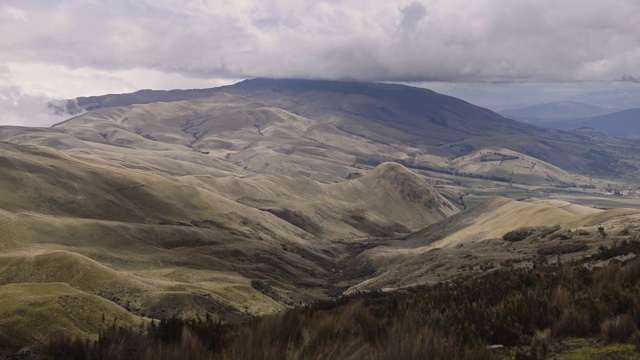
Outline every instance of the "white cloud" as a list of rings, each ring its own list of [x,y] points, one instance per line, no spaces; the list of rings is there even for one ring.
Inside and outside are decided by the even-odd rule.
[[[74,68],[87,67],[107,70],[145,68],[200,77],[240,78],[250,76],[356,77],[365,80],[423,80],[436,79],[458,81],[553,81],[614,80],[626,75],[637,76],[639,57],[637,35],[640,31],[640,4],[633,0],[583,2],[574,0],[527,0],[508,2],[494,0],[402,1],[212,1],[135,1],[119,0],[90,2],[69,0],[45,2],[6,0],[3,9],[5,17],[0,29],[3,42],[0,49],[9,62],[36,62],[56,64]]]
[[[11,64],[0,65],[0,125],[14,125],[47,127],[64,120],[68,117],[53,114],[55,113],[47,107],[48,102],[84,96],[102,95],[108,93],[130,93],[144,88],[159,89],[192,88],[207,88],[227,85],[236,81],[229,79],[207,79],[187,77],[179,73],[167,73],[151,69],[137,68],[125,70],[110,71],[90,68],[71,69],[58,65],[52,65],[39,63]]]
[[[290,77],[420,82],[485,83],[498,82],[519,83],[598,82],[640,78],[640,43],[637,39],[640,29],[640,3],[636,0],[595,0],[588,3],[577,0],[417,0],[384,1],[380,0],[265,0],[261,1],[241,0],[95,0],[91,1],[73,0],[43,1],[29,0],[3,0],[0,7],[0,52],[9,66],[0,77],[4,84],[19,86],[25,93],[61,97],[71,97],[101,93],[133,91],[139,88],[206,87],[247,77]]]
[[[66,119],[64,116],[56,116],[47,106],[47,102],[52,99],[40,94],[26,94],[20,87],[14,86],[0,86],[0,124],[9,125],[47,127]]]

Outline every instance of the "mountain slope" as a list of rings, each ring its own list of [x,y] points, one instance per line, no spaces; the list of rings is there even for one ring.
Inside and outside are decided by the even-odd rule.
[[[520,184],[550,184],[557,185],[574,183],[582,178],[557,167],[535,158],[508,149],[500,148],[485,148],[467,155],[454,159],[449,162],[449,168],[459,173],[471,176],[483,177],[489,179],[495,179]]]
[[[425,228],[397,241],[390,241],[376,248],[363,252],[360,256],[371,260],[379,270],[371,278],[351,288],[348,292],[389,287],[393,288],[442,281],[464,275],[473,276],[473,268],[491,269],[509,263],[531,266],[535,259],[546,251],[549,255],[578,256],[595,252],[601,244],[609,244],[609,240],[600,236],[596,228],[603,226],[610,235],[631,228],[639,230],[640,211],[633,209],[620,209],[605,211],[593,209],[583,209],[570,203],[560,204],[552,202],[525,203],[503,198],[494,198]],[[521,242],[503,241],[502,236],[511,231],[525,227],[554,227],[559,228],[547,230],[556,236],[534,237]]]
[[[130,98],[131,106],[111,107],[106,99],[122,99],[124,95],[113,95],[92,99],[105,105],[100,109],[57,125],[56,130],[90,141],[153,149],[170,144],[189,147],[242,165],[250,171],[292,174],[307,173],[319,180],[335,180],[309,166],[306,161],[310,155],[326,165],[327,158],[344,160],[341,166],[360,162],[375,165],[385,161],[394,161],[417,167],[433,167],[433,163],[420,162],[420,158],[427,154],[443,157],[458,157],[489,146],[499,146],[547,161],[566,170],[598,175],[627,173],[635,168],[631,163],[619,160],[630,147],[607,139],[599,139],[599,146],[594,146],[592,137],[532,126],[507,119],[495,113],[460,100],[428,90],[400,85],[328,81],[255,79],[228,86],[204,91],[190,99],[182,100],[187,95],[166,98],[169,102],[136,104],[137,95]],[[151,91],[144,102],[154,98]],[[157,98],[165,96],[165,92],[158,92]],[[606,169],[602,168],[603,163],[611,165]],[[594,157],[592,151],[599,151]]]
[[[295,178],[270,174],[234,175],[215,169],[197,171],[195,175],[170,176],[166,174],[189,170],[183,166],[174,170],[174,162],[166,161],[162,172],[150,167],[135,170],[118,162],[110,161],[112,157],[132,155],[132,162],[141,161],[137,150],[118,147],[109,157],[100,157],[99,153],[80,156],[72,150],[69,154],[49,148],[0,143],[0,196],[0,290],[36,283],[33,296],[48,284],[64,284],[74,287],[77,297],[110,304],[108,308],[154,318],[173,316],[194,317],[208,315],[233,322],[252,314],[274,313],[294,304],[326,297],[354,284],[372,271],[370,263],[352,263],[352,248],[361,246],[360,239],[382,236],[391,237],[419,229],[457,212],[456,208],[433,189],[424,178],[397,164],[384,164],[356,179],[339,183],[320,183],[304,177]],[[54,316],[61,324],[70,321],[65,315],[81,322],[85,314],[72,309]],[[23,330],[34,325],[31,317],[10,325]],[[42,301],[56,301],[53,295]],[[14,294],[0,294],[12,299]]]
[[[431,256],[436,241],[449,251],[460,246],[495,246],[486,239],[532,219],[544,212],[533,224],[577,216],[556,207],[496,201],[458,215],[456,171],[497,178],[504,170],[521,183],[520,194],[535,186],[549,175],[561,182],[573,179],[567,169],[619,175],[634,173],[631,160],[615,160],[620,152],[632,156],[628,143],[524,125],[464,102],[426,90],[397,85],[318,81],[256,79],[221,88],[198,91],[152,92],[82,99],[78,104],[93,110],[50,128],[0,127],[0,285],[5,289],[32,284],[66,284],[96,302],[138,317],[206,316],[235,322],[251,315],[275,313],[295,304],[337,295],[359,283],[363,288],[426,281],[424,256]],[[68,317],[86,316],[80,309],[61,314]],[[411,274],[405,279],[383,274]],[[532,156],[557,164],[537,163]]]

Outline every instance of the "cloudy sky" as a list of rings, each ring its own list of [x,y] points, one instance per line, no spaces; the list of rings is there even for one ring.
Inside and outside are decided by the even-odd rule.
[[[589,98],[603,106],[612,93],[636,101],[640,85],[640,0],[420,0],[416,1],[374,0],[67,0],[0,0],[0,124],[49,125],[52,121],[42,105],[49,99],[129,92],[144,88],[160,89],[213,87],[252,77],[288,77],[400,82],[433,88],[493,108],[526,105],[544,101]]]

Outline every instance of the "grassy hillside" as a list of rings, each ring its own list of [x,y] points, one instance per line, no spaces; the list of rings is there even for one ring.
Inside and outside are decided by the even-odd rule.
[[[150,92],[80,100],[78,106],[93,110],[48,129],[0,126],[0,296],[18,298],[13,289],[33,287],[38,295],[50,286],[52,297],[43,297],[42,312],[52,309],[46,324],[58,323],[71,334],[96,334],[95,309],[112,314],[127,312],[132,323],[146,317],[206,318],[231,324],[259,315],[280,313],[296,305],[334,297],[346,291],[392,289],[472,276],[475,270],[509,266],[532,267],[541,255],[559,252],[571,258],[591,254],[622,231],[635,231],[639,212],[630,210],[601,211],[559,202],[589,196],[582,204],[609,207],[638,204],[637,178],[622,179],[634,173],[635,150],[628,142],[542,129],[508,120],[490,111],[427,90],[395,85],[339,82],[283,81],[260,79],[212,90],[162,93]],[[36,330],[11,342],[13,347],[48,336],[55,326],[43,327],[40,316],[14,317],[9,327],[25,334],[28,328]],[[504,234],[523,227],[535,227],[534,234],[516,244],[500,239]],[[60,297],[70,291],[83,301],[75,301],[59,311]],[[480,203],[493,194],[530,199],[529,204],[500,198]],[[606,174],[610,179],[588,178],[568,170]],[[603,226],[610,236],[605,239],[596,228]],[[92,326],[75,330],[83,321]]]
[[[207,315],[226,321],[237,321],[253,315],[278,312],[290,306],[334,295],[366,277],[372,270],[370,262],[352,262],[360,246],[358,239],[381,236],[392,237],[418,229],[457,212],[457,208],[437,193],[424,179],[398,164],[386,164],[357,179],[338,184],[324,184],[308,179],[274,175],[230,176],[225,173],[169,176],[148,168],[135,170],[92,154],[83,158],[48,148],[2,143],[0,188],[12,190],[0,192],[0,247],[0,285],[67,284],[82,296],[103,301],[132,315],[156,318],[174,316],[189,318]],[[50,324],[84,320],[85,313],[70,306],[69,311],[57,314]],[[34,326],[31,318],[11,322],[12,327],[27,329]],[[30,341],[51,333],[36,326]],[[166,162],[165,171],[171,171],[172,162]]]
[[[465,176],[499,180],[518,184],[537,185],[577,185],[586,182],[587,178],[572,174],[558,167],[530,156],[506,149],[500,148],[485,148],[464,156],[449,161],[449,168],[457,173]]]
[[[398,85],[326,81],[253,79],[230,86],[200,91],[154,92],[107,96],[84,100],[93,111],[58,125],[47,131],[29,135],[0,136],[10,141],[53,146],[69,146],[43,139],[49,131],[70,135],[87,141],[156,150],[186,147],[222,161],[219,165],[229,162],[248,171],[310,176],[320,181],[335,181],[355,171],[353,165],[357,163],[376,165],[385,161],[402,162],[411,166],[428,166],[418,160],[433,155],[444,159],[466,155],[483,148],[496,147],[506,148],[550,163],[567,171],[600,176],[632,177],[637,170],[640,155],[633,145],[623,141],[537,127],[510,120],[488,110],[429,90]]]
[[[573,264],[542,265],[535,269],[516,269],[492,271],[470,280],[407,289],[403,291],[359,294],[307,307],[289,310],[280,315],[258,319],[242,325],[226,326],[206,321],[183,323],[171,319],[141,331],[133,329],[108,329],[101,334],[100,343],[84,345],[66,340],[54,342],[45,350],[45,354],[81,352],[93,356],[123,356],[138,359],[159,358],[170,359],[185,356],[195,359],[323,359],[327,358],[356,359],[489,359],[519,358],[542,359],[551,358],[632,359],[640,355],[640,306],[638,302],[640,274],[640,260],[636,259],[621,264],[616,262],[591,270],[584,266],[622,254],[639,254],[638,242],[625,242],[619,246],[603,249],[592,257]]]
[[[615,234],[637,233],[640,211],[632,209],[621,209],[606,211],[588,210],[567,206],[558,207],[555,203],[525,203],[502,198],[495,198],[468,209],[398,240],[378,242],[377,246],[362,253],[359,258],[371,260],[377,270],[369,279],[349,289],[349,293],[368,289],[395,288],[425,284],[431,284],[474,274],[477,269],[488,269],[505,266],[531,267],[542,257],[560,255],[566,259],[576,259],[595,252],[602,245],[607,245],[619,238]],[[539,229],[523,241],[515,243],[503,240],[502,235],[523,228]],[[597,231],[600,226],[611,236],[604,237]]]
[[[23,346],[38,343],[47,343],[53,336],[64,335],[95,339],[100,328],[114,322],[122,326],[134,328],[144,322],[141,318],[132,314],[123,308],[101,297],[85,293],[76,289],[65,283],[51,282],[47,283],[31,283],[9,284],[0,286],[0,356],[11,354]]]

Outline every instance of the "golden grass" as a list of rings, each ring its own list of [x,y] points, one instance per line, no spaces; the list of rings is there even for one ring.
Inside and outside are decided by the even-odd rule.
[[[520,202],[503,198],[497,198],[478,205],[483,211],[475,211],[474,216],[460,221],[466,226],[430,246],[426,250],[436,247],[446,247],[500,237],[507,232],[525,226],[551,226],[558,225],[564,228],[573,228],[593,226],[621,217],[626,218],[640,215],[640,211],[632,209],[620,209],[582,214],[576,214],[557,207],[545,204]]]
[[[458,172],[478,175],[491,176],[511,179],[515,183],[521,184],[542,185],[553,183],[587,183],[589,178],[584,176],[574,175],[558,167],[541,160],[509,149],[492,147],[487,147],[451,161],[450,166]],[[502,155],[517,157],[519,158],[501,161]]]
[[[446,160],[417,147],[378,143],[362,137],[354,137],[333,126],[341,119],[328,118],[322,126],[308,118],[234,95],[220,94],[211,99],[100,110],[61,125],[51,132],[33,132],[23,129],[0,129],[2,138],[29,146],[0,143],[0,188],[9,190],[0,192],[0,283],[66,283],[78,289],[100,295],[139,312],[149,311],[158,316],[179,309],[190,316],[218,310],[231,318],[243,312],[258,314],[279,312],[284,306],[251,287],[251,280],[262,279],[296,302],[326,297],[325,288],[335,285],[350,286],[355,280],[341,282],[332,277],[336,265],[349,256],[347,242],[359,244],[364,238],[395,237],[424,227],[457,213],[457,209],[424,180],[400,165],[386,163],[373,170],[360,162],[374,163],[384,159],[376,154],[442,166]],[[613,220],[612,212],[578,219],[565,210],[498,201],[488,204],[485,215],[469,218],[437,246],[450,247],[498,236],[524,222],[547,225],[551,222],[597,224]],[[431,245],[417,248],[414,241],[409,246],[371,251],[353,260],[353,264],[368,264],[372,258],[380,273],[401,263],[395,276],[402,277],[420,265],[410,254],[431,251]],[[406,277],[409,282],[423,282],[431,276],[423,269]],[[357,171],[365,176],[352,181],[344,181],[346,176]],[[397,278],[392,278],[372,284],[394,285]],[[449,270],[452,265],[435,263],[438,268]],[[618,218],[634,215],[629,212],[617,212]]]
[[[0,354],[16,347],[38,342],[43,343],[48,342],[50,336],[60,333],[82,337],[95,336],[102,325],[108,325],[114,321],[123,326],[134,326],[140,323],[142,319],[128,312],[124,309],[100,297],[83,292],[63,283],[25,283],[23,284],[9,284],[0,286],[0,345]]]

